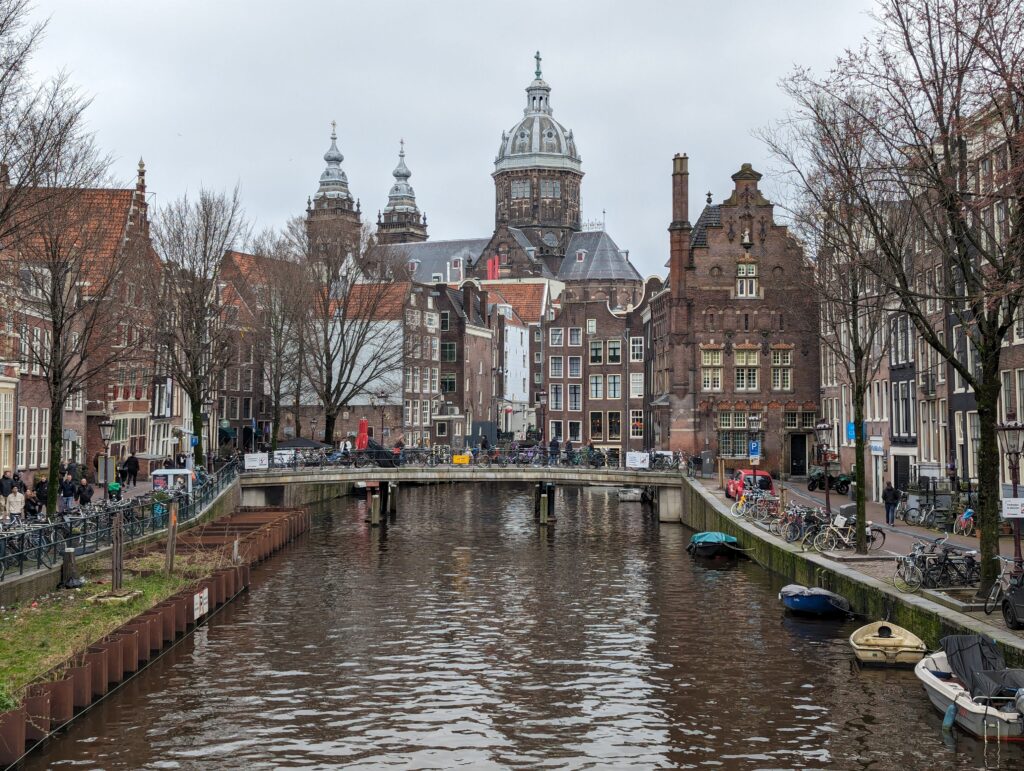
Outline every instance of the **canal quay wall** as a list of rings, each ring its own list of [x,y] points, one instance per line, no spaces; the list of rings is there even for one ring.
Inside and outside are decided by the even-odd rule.
[[[0,606],[9,607],[18,603],[29,601],[41,595],[56,590],[61,579],[61,566],[57,565],[50,569],[34,571],[24,576],[10,577],[0,584]],[[241,482],[237,478],[220,493],[201,514],[179,525],[179,533],[225,516],[239,508],[242,503]],[[81,569],[87,569],[102,561],[108,561],[110,557],[111,547],[107,546],[77,559],[77,563]],[[161,530],[146,535],[131,542],[128,547],[133,550],[138,547],[166,539],[167,530]]]
[[[860,572],[848,565],[835,562],[815,552],[808,552],[774,537],[749,522],[731,515],[726,505],[700,483],[683,478],[681,522],[688,527],[700,531],[720,531],[735,536],[748,556],[765,568],[791,582],[824,588],[848,598],[854,612],[869,619],[887,619],[910,630],[923,639],[930,649],[937,649],[942,637],[953,634],[981,634],[993,639],[999,646],[1009,667],[1024,667],[1024,640],[1008,631],[985,624],[977,619],[917,595],[898,591],[894,586]]]
[[[27,754],[133,678],[211,618],[220,609],[249,587],[251,567],[273,555],[311,527],[311,515],[307,509],[265,509],[257,511],[243,508],[212,522],[208,516],[204,524],[178,537],[178,552],[193,550],[238,555],[237,563],[213,571],[206,577],[136,614],[29,686],[19,707],[0,713],[0,768],[14,767]]]

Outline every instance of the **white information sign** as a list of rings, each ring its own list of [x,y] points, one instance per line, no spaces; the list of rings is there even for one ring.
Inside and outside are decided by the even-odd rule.
[[[277,466],[290,464],[293,460],[295,456],[295,450],[291,449],[286,449],[282,450],[274,450],[274,464]]]
[[[880,436],[873,436],[869,438],[870,454],[874,456],[884,456],[884,438]]]
[[[1007,519],[1012,518],[1024,518],[1024,498],[1004,498],[1002,501],[1002,516]]]
[[[269,455],[266,453],[246,453],[244,456],[244,468],[247,470],[266,470],[269,466]]]
[[[630,451],[626,453],[626,467],[636,469],[647,469],[650,465],[650,457],[648,453],[644,452]]]
[[[194,594],[194,619],[197,621],[209,612],[209,588],[204,588],[201,592]]]

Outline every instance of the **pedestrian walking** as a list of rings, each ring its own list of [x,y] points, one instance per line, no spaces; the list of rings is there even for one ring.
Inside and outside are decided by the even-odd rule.
[[[94,489],[83,476],[76,491],[75,497],[81,507],[87,505],[91,502],[94,493]]]
[[[560,443],[557,436],[554,436],[550,441],[548,450],[549,460],[549,464],[557,464],[560,452]]]
[[[73,508],[77,489],[77,485],[70,474],[65,474],[64,479],[61,481],[59,493],[60,497],[60,511],[65,512]]]
[[[900,499],[900,492],[894,488],[891,482],[887,482],[882,494],[882,499],[885,509],[886,524],[891,525],[895,525],[895,514],[898,503]]]
[[[7,518],[9,522],[16,517],[19,519],[23,518],[25,506],[25,496],[19,487],[14,487],[7,499]]]
[[[47,476],[39,474],[35,480],[34,489],[35,497],[38,502],[42,512],[45,513],[48,497],[48,480]]]
[[[137,480],[139,469],[139,461],[134,452],[132,452],[124,464],[126,475],[126,482],[129,490],[137,485]]]
[[[29,490],[25,495],[24,511],[26,520],[45,521],[45,517],[42,513],[43,505],[38,499],[34,490]]]
[[[9,469],[4,471],[2,477],[0,477],[0,513],[6,513],[7,509],[7,501],[15,486],[12,473]]]

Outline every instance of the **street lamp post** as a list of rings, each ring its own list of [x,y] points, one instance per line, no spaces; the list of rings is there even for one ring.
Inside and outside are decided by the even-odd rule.
[[[749,437],[751,442],[758,440],[760,436],[761,428],[761,423],[762,417],[760,412],[753,412],[748,414],[748,427]],[[760,452],[758,457],[763,456],[763,452]],[[759,450],[763,450],[763,448],[759,448]]]
[[[106,416],[99,424],[100,437],[104,445],[103,465],[104,495],[105,499],[109,497],[109,448],[110,442],[113,436],[114,424],[110,417]]]
[[[311,432],[311,439],[316,442],[316,435],[317,417],[313,416],[310,420]]]
[[[379,390],[376,395],[380,412],[380,421],[381,427],[379,440],[383,445],[384,433],[384,428],[387,405],[387,392],[383,390]]]
[[[537,435],[538,433],[538,444],[543,444],[544,436],[544,431],[546,412],[546,405],[547,397],[546,393],[541,393],[539,396],[539,401],[541,416],[538,426]]]
[[[831,438],[833,430],[832,423],[826,420],[822,420],[815,425],[815,431],[820,459],[824,467],[824,480],[826,513],[831,516],[830,497],[829,470],[829,442]]]
[[[1020,455],[1022,451],[1022,440],[1024,440],[1024,425],[1016,421],[1016,415],[1008,415],[1012,420],[997,427],[997,432],[1003,454],[1007,457],[1011,475],[1012,493],[1013,499],[1018,497]],[[1020,518],[1014,518],[1014,551],[1015,573],[1019,574],[1024,571],[1024,556],[1022,558]]]

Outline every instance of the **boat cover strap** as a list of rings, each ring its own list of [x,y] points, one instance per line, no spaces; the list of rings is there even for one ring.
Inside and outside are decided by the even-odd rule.
[[[941,639],[940,643],[945,654],[950,668],[967,687],[972,696],[981,692],[986,686],[991,687],[991,678],[986,677],[984,684],[978,680],[981,672],[992,672],[1006,669],[1005,660],[992,640],[980,635],[951,635]]]

